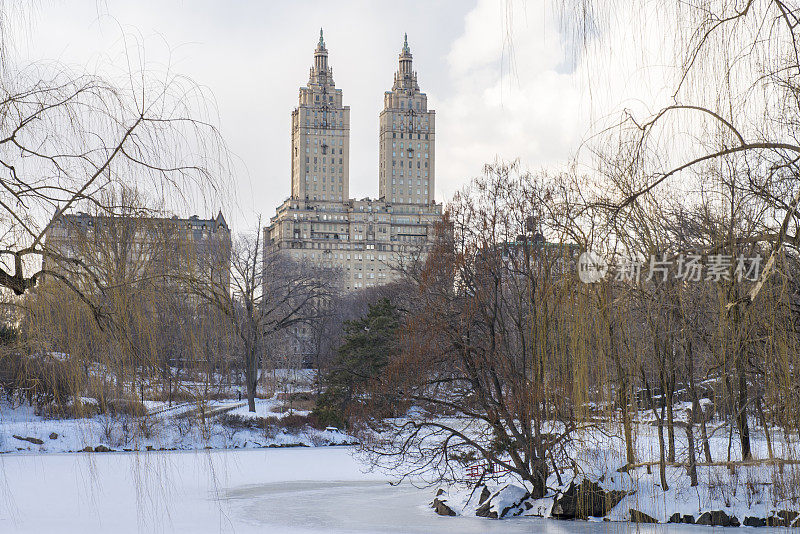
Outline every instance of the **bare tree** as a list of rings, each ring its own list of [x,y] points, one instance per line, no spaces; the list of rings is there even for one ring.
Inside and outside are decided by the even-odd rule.
[[[401,396],[397,409],[412,408],[392,420],[368,413],[366,423],[381,431],[364,442],[375,460],[436,479],[460,479],[464,465],[480,459],[510,471],[531,487],[534,498],[546,494],[548,477],[568,463],[564,457],[572,436],[588,423],[576,416],[583,399],[575,399],[573,358],[578,356],[570,350],[575,314],[571,306],[575,271],[570,266],[568,247],[548,246],[529,219],[540,213],[541,186],[528,175],[520,179],[514,166],[487,166],[486,175],[456,196],[439,231],[439,237],[419,274],[417,295],[411,298],[400,341],[400,356],[391,362],[372,394],[377,408],[391,403],[377,401]]]
[[[0,285],[20,296],[37,283],[43,273],[40,265],[43,257],[67,260],[48,248],[45,237],[51,225],[62,215],[79,206],[103,210],[110,215],[119,214],[124,206],[107,202],[102,193],[128,183],[164,196],[176,195],[185,198],[206,192],[227,172],[226,147],[213,123],[209,97],[202,88],[186,78],[168,71],[161,76],[136,65],[136,57],[128,57],[130,69],[120,80],[96,74],[75,72],[57,63],[24,65],[3,46],[3,67],[0,71]],[[4,4],[0,18],[5,27],[8,6]]]
[[[244,367],[249,410],[255,412],[255,396],[262,359],[276,356],[264,352],[271,350],[292,351],[292,346],[276,347],[270,341],[293,326],[312,322],[326,313],[325,303],[329,298],[337,280],[333,273],[293,261],[280,251],[264,248],[258,231],[252,236],[243,236],[236,240],[232,249],[229,286],[221,278],[215,281],[194,277],[186,280],[194,295],[220,310],[230,323],[240,343],[240,363]]]

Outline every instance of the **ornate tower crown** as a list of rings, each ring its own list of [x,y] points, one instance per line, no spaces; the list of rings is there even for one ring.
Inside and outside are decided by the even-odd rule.
[[[309,82],[309,86],[313,84],[324,85],[333,84],[332,74],[332,70],[328,65],[328,53],[325,45],[322,28],[320,28],[320,37],[314,53],[314,64],[310,71]]]
[[[408,89],[415,91],[419,91],[417,80],[417,76],[412,67],[412,63],[413,57],[409,47],[406,33],[404,36],[404,41],[399,58],[399,69],[395,76],[393,90]]]

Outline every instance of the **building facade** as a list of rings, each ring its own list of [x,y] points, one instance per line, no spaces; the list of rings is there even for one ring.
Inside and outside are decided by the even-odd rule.
[[[328,64],[328,56],[321,29],[319,42],[314,54],[314,63],[311,67],[307,87],[300,87],[298,107],[292,112],[292,146],[291,189],[293,198],[311,200],[340,201],[349,199],[349,135],[350,113],[349,107],[342,104],[342,90],[335,87],[332,70]]]
[[[336,269],[342,274],[343,289],[351,290],[389,283],[398,276],[398,268],[423,252],[433,239],[434,224],[441,219],[442,205],[435,202],[435,112],[428,109],[427,96],[419,90],[417,76],[412,67],[412,55],[406,38],[402,47],[392,89],[384,94],[384,108],[380,115],[378,186],[379,198],[349,199],[349,106],[343,106],[342,90],[335,87],[321,30],[308,85],[300,89],[298,107],[292,112],[292,157],[291,196],[280,205],[264,232],[265,254],[283,253],[298,261]]]
[[[417,73],[412,70],[412,57],[406,36],[399,58],[399,68],[395,74],[392,89],[384,94],[384,108],[380,115],[379,154],[379,198],[392,203],[422,204],[427,205],[434,203],[435,170],[435,111],[428,109],[426,94],[421,92],[417,81]]]
[[[215,218],[201,219],[196,215],[185,219],[177,217],[168,218],[152,217],[95,215],[82,212],[61,215],[50,224],[45,235],[45,247],[50,254],[44,257],[43,270],[62,277],[90,293],[94,291],[96,283],[106,286],[121,285],[135,285],[144,281],[156,284],[180,285],[181,281],[191,279],[226,288],[230,286],[231,232],[220,210]]]

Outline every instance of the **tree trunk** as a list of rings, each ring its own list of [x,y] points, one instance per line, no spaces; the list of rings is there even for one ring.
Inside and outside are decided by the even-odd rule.
[[[664,436],[665,403],[661,405],[659,415],[659,409],[655,404],[652,397],[652,391],[646,377],[643,365],[641,368],[642,377],[646,392],[651,404],[651,408],[657,420],[658,427],[659,455],[659,469],[660,479],[663,491],[667,491],[669,488],[666,477],[666,456]]]
[[[749,427],[747,415],[748,396],[747,377],[746,375],[744,347],[741,331],[742,327],[742,319],[738,308],[734,308],[732,319],[735,346],[734,361],[737,383],[736,395],[734,404],[735,408],[736,425],[739,435],[741,450],[741,456],[743,461],[752,459]]]
[[[703,444],[703,448],[706,461],[707,462],[712,464],[713,460],[711,453],[709,441],[707,432],[707,428],[705,418],[705,414],[701,421],[700,425],[701,433],[701,437]]]
[[[624,394],[622,393],[623,387],[621,387],[620,401],[622,410],[623,426],[626,449],[626,461],[628,465],[632,465],[636,463],[633,444],[632,425],[628,403],[629,403],[627,388],[624,386]]]
[[[535,499],[543,498],[547,492],[547,480],[549,473],[546,458],[537,458],[532,463],[532,488],[531,497]]]
[[[712,459],[710,445],[708,439],[705,413],[701,406],[695,380],[694,359],[693,348],[691,340],[687,340],[686,347],[687,363],[689,375],[689,387],[692,400],[692,408],[693,416],[695,420],[700,413],[700,424],[701,438],[705,459],[707,463],[712,463]]]
[[[248,410],[253,413],[256,411],[255,402],[255,398],[257,382],[257,361],[254,349],[246,349],[248,356],[245,368],[245,379],[247,391],[248,403]]]
[[[759,396],[756,401],[757,405],[757,409],[760,417],[762,426],[763,426],[765,435],[769,459],[771,460],[774,458],[774,454],[771,437],[770,431],[766,420],[765,415],[763,408],[762,397]]]
[[[749,426],[747,416],[748,395],[746,374],[741,361],[741,356],[737,360],[738,385],[737,406],[737,427],[740,439],[742,460],[747,460],[752,459]]]
[[[661,415],[658,419],[659,456],[659,471],[662,489],[663,491],[667,491],[669,488],[666,477],[666,456],[664,434],[664,423],[665,411],[662,405],[661,411]]]
[[[686,432],[688,445],[688,459],[689,465],[688,467],[691,487],[694,487],[698,486],[698,481],[696,463],[696,458],[694,434],[695,412],[694,408],[689,411],[687,422]]]
[[[675,463],[675,441],[674,420],[673,407],[674,395],[672,391],[673,387],[670,383],[668,393],[666,396],[667,427],[668,433],[668,463]]]
[[[626,370],[617,347],[614,326],[614,319],[612,315],[607,318],[608,325],[609,351],[615,363],[618,377],[618,400],[622,414],[622,418],[626,449],[626,461],[628,465],[632,465],[636,463],[634,451],[632,428],[629,405],[630,403],[630,391],[628,374]],[[613,289],[612,284],[606,284],[606,304],[611,308],[610,304],[613,302]]]

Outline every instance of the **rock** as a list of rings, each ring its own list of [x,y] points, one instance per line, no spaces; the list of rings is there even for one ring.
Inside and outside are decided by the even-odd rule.
[[[49,439],[54,440],[58,438],[58,434],[54,432],[53,432],[49,435]]]
[[[585,479],[579,484],[571,483],[565,492],[556,496],[551,514],[556,519],[585,519],[589,517],[603,517],[619,503],[625,496],[626,492],[616,490],[606,491],[596,483]]]
[[[445,490],[441,488],[439,488],[436,493],[436,495],[437,497],[445,493]]]
[[[650,516],[639,511],[631,508],[630,512],[631,522],[638,523],[658,523],[658,521]]]
[[[111,449],[103,445],[99,445],[94,448],[94,452],[109,452],[112,450]]]
[[[695,524],[695,519],[693,515],[682,515],[676,512],[669,519],[668,523],[689,524]]]
[[[749,516],[745,518],[743,522],[744,526],[753,527],[764,527],[768,524],[766,520],[767,519]]]
[[[491,518],[495,519],[520,515],[524,510],[523,504],[531,495],[523,488],[510,484],[506,484],[486,498],[486,499],[476,510],[476,516]]]
[[[155,448],[151,445],[147,445],[146,448],[147,451],[153,451],[154,449]]]
[[[84,447],[86,448],[80,449],[82,450],[78,452],[94,452],[94,451],[93,447],[89,446]]]
[[[476,509],[476,516],[489,518],[493,519],[497,519],[498,515],[496,511],[491,510],[491,502],[487,501]]]
[[[440,500],[438,497],[433,500],[433,507],[437,514],[443,516],[454,516],[457,514],[446,504],[446,500]]]
[[[13,435],[13,438],[20,440],[29,442],[33,444],[40,445],[44,444],[43,440],[33,437],[22,437],[17,435]]]
[[[788,524],[784,518],[777,516],[771,516],[766,519],[767,526],[773,527],[780,526],[788,526]]]
[[[791,524],[798,516],[798,512],[794,511],[780,510],[782,511],[777,512],[777,515],[782,518],[786,521],[787,526]]]
[[[483,488],[479,497],[479,504],[483,504],[491,495],[491,493],[487,487],[483,485]]]
[[[741,525],[735,516],[730,516],[723,511],[719,510],[714,510],[716,511],[705,512],[698,518],[696,523],[702,525],[718,526],[727,527],[732,526],[737,527]]]

